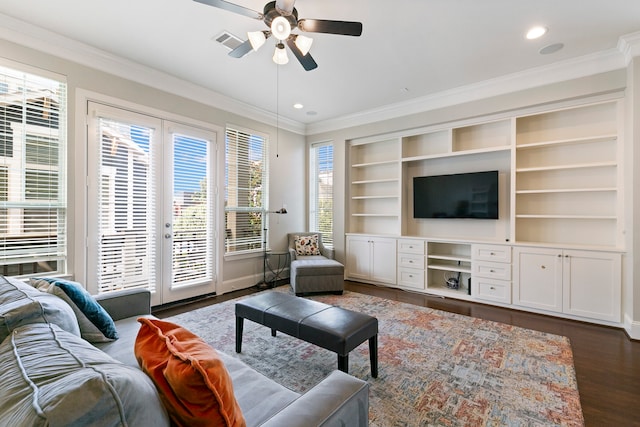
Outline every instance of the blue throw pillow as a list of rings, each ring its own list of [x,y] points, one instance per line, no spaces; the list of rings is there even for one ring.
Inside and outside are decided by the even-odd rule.
[[[80,328],[81,336],[91,342],[101,342],[113,340],[118,338],[117,330],[112,319],[103,307],[99,305],[95,299],[78,283],[57,278],[40,278],[36,279],[32,279],[32,285],[40,289],[59,296],[69,303],[78,318]]]

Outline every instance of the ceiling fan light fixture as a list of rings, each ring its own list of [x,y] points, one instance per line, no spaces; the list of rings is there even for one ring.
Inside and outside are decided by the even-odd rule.
[[[271,27],[271,31],[274,37],[275,37],[279,40],[284,40],[288,38],[291,33],[291,26],[289,22],[284,16],[279,16],[272,20]]]
[[[313,42],[312,38],[301,35],[296,35],[295,39],[295,43],[298,48],[304,57],[310,50],[311,46]]]
[[[266,41],[266,36],[264,32],[262,31],[252,31],[254,32],[249,32],[247,33],[251,46],[254,51],[257,51]]]
[[[276,64],[280,65],[284,65],[288,63],[289,60],[283,43],[279,42],[276,46],[276,48],[273,56],[273,60]]]

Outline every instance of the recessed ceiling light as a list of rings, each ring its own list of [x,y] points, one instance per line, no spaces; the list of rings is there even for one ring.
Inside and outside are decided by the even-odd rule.
[[[318,114],[316,111],[308,111],[306,114],[310,116],[314,116]]]
[[[532,39],[536,39],[542,36],[547,33],[548,29],[547,27],[541,26],[537,26],[530,28],[526,35],[526,38],[532,40]]]
[[[299,103],[297,103],[292,106],[296,109],[302,109],[304,107],[303,104]]]

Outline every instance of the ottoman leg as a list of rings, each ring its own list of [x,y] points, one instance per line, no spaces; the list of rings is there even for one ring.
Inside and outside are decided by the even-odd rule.
[[[238,353],[242,352],[241,351],[242,342],[243,328],[243,324],[244,318],[237,316],[236,317],[236,346],[235,351]]]
[[[372,336],[374,337],[369,338],[369,348],[370,358],[371,370],[371,374],[373,378],[378,378],[378,366],[377,343],[377,335]]]
[[[348,373],[348,354],[344,355],[342,355],[338,354],[338,369],[343,372]]]

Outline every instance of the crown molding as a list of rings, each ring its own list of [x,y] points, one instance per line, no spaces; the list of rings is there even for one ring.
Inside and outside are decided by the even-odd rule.
[[[618,50],[624,55],[625,59],[625,63],[628,65],[634,57],[640,56],[640,31],[631,34],[620,37],[618,44]]]
[[[626,67],[625,57],[619,47],[616,48],[523,71],[447,90],[410,100],[360,112],[335,119],[328,120],[307,125],[307,135],[311,135],[343,129],[410,115],[523,90],[615,70]],[[635,41],[636,50],[640,42],[640,33],[636,33]]]
[[[304,135],[307,127],[302,123],[288,119],[231,98],[211,90],[157,70],[109,53],[6,15],[0,14],[0,38],[36,50],[147,86],[175,95],[187,98],[203,104],[267,124],[285,130]]]

